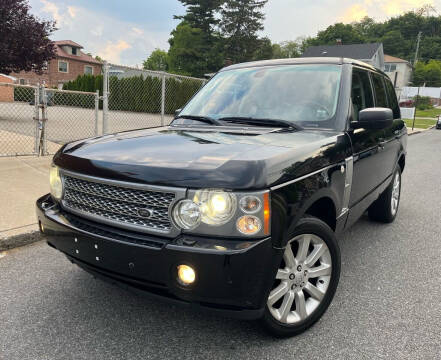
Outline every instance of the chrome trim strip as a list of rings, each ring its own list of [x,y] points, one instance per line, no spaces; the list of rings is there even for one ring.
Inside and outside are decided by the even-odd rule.
[[[162,230],[157,230],[153,228],[144,226],[140,226],[129,224],[122,222],[114,220],[107,219],[107,218],[85,212],[80,210],[74,209],[70,207],[65,205],[63,199],[62,204],[64,209],[76,215],[89,219],[98,223],[103,223],[112,226],[145,233],[155,233],[165,235],[169,235],[173,225],[171,221],[170,222],[171,224],[170,231]]]
[[[276,190],[285,186],[290,185],[297,182],[305,179],[309,177],[320,173],[334,167],[341,165],[340,163],[338,164],[333,164],[315,171],[297,178],[281,184],[271,187],[270,190]]]
[[[69,171],[60,168],[60,174],[92,182],[138,190],[174,193],[175,197],[168,207],[168,215],[170,223],[170,230],[168,231],[160,230],[149,227],[133,225],[120,222],[74,209],[65,205],[64,198],[64,185],[63,188],[63,196],[61,201],[61,205],[65,210],[93,221],[104,223],[108,225],[149,234],[153,234],[169,237],[176,237],[182,232],[174,223],[172,219],[172,209],[178,201],[185,198],[187,190],[186,188],[169,187],[134,183],[100,178]]]
[[[351,191],[353,176],[353,156],[351,156],[345,159],[346,176],[345,174],[345,185],[343,197],[342,202],[342,208],[339,217],[344,215],[345,213],[349,211],[349,203],[350,199]]]
[[[60,173],[65,174],[69,176],[88,181],[101,183],[120,187],[124,187],[133,189],[153,191],[160,192],[174,192],[172,193],[186,192],[185,188],[172,187],[142,184],[135,183],[116,180],[106,179],[88,175],[81,174],[74,172],[69,171],[61,168],[59,168]]]

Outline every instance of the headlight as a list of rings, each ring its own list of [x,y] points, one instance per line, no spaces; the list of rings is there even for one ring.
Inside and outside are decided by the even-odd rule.
[[[259,232],[261,228],[261,222],[257,217],[249,215],[247,215],[239,218],[237,222],[237,228],[242,234],[247,235],[253,235]]]
[[[52,166],[50,170],[50,190],[51,194],[55,199],[60,200],[62,196],[63,192],[63,185],[61,177],[59,173],[59,169],[57,166],[53,165]]]
[[[178,226],[184,229],[188,230],[193,229],[199,225],[201,220],[201,214],[199,206],[190,200],[183,200],[178,203],[175,207],[173,211],[173,217]]]
[[[177,202],[172,211],[173,220],[176,225],[188,233],[203,235],[204,234],[228,238],[229,237],[254,236],[258,237],[270,235],[270,210],[269,191],[257,191],[252,193],[246,192],[233,192],[216,189],[202,189],[198,190],[188,190],[187,198]]]
[[[211,225],[222,225],[228,222],[234,214],[236,210],[236,197],[234,194],[220,190],[198,190],[194,197],[193,202],[199,205],[201,212],[201,218],[202,222]]]
[[[249,195],[241,198],[239,203],[240,207],[240,208],[244,213],[251,214],[258,212],[261,208],[261,201],[258,197]]]

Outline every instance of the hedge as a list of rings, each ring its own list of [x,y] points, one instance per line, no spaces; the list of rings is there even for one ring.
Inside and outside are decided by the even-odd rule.
[[[14,101],[23,102],[33,102],[35,99],[35,93],[33,88],[19,87],[14,87]]]
[[[136,112],[161,113],[162,81],[160,77],[148,76],[140,75],[126,78],[118,78],[114,76],[110,77],[109,82],[109,110],[114,110]],[[176,109],[180,108],[198,91],[202,84],[201,80],[182,78],[174,78],[170,77],[166,78],[165,105],[165,114],[173,114]],[[91,75],[81,75],[76,79],[64,84],[63,89],[92,92],[99,90],[102,96],[103,75],[99,75],[95,76]],[[102,108],[102,104],[100,100],[100,108]]]

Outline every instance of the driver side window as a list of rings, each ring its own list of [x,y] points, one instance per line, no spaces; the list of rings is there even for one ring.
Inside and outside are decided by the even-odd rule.
[[[353,121],[358,121],[359,112],[366,108],[374,107],[373,95],[370,81],[368,72],[360,69],[355,68],[353,69],[352,80],[351,94],[353,109]]]

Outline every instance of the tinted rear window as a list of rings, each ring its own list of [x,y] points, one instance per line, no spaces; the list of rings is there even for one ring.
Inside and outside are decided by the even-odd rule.
[[[392,81],[390,81],[386,79],[385,81],[387,92],[389,106],[392,110],[393,111],[394,119],[399,119],[401,116],[398,102],[396,96],[395,90],[391,82]]]
[[[388,105],[384,83],[382,76],[379,75],[375,73],[372,73],[372,76],[374,88],[376,99],[376,106],[379,107],[389,107]]]

